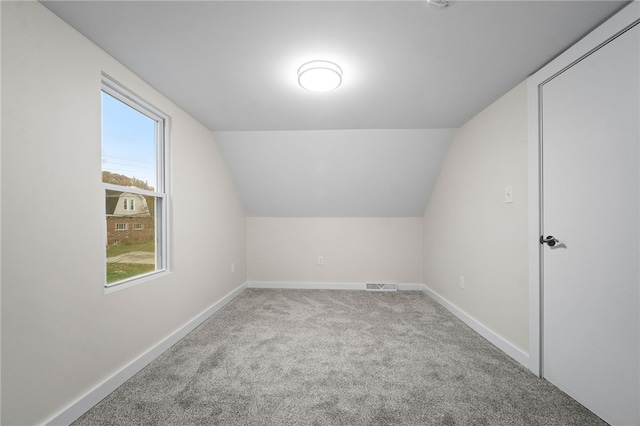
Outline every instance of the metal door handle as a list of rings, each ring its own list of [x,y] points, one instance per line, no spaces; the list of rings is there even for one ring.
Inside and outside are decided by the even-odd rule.
[[[560,241],[554,237],[550,235],[551,236],[547,236],[546,238],[543,236],[540,237],[540,243],[542,244],[546,244],[551,247],[555,246],[556,244],[560,243]]]

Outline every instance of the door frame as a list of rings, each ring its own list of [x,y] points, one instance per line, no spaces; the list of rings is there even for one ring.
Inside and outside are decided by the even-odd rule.
[[[528,198],[529,224],[528,234],[529,258],[529,369],[541,378],[544,372],[543,347],[543,300],[542,270],[543,266],[542,245],[538,242],[543,229],[542,216],[542,174],[541,113],[542,107],[541,86],[588,55],[621,32],[640,20],[640,0],[635,0],[551,62],[535,73],[527,80],[528,102]]]

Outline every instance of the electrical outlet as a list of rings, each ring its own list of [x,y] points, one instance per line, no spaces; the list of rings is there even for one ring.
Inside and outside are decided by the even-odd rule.
[[[323,264],[324,266],[324,257],[322,256],[318,256],[318,259],[317,264],[322,266]]]
[[[234,274],[235,272],[235,263],[231,263],[231,273]]]
[[[464,276],[459,276],[459,285],[460,289],[465,289],[465,280]]]

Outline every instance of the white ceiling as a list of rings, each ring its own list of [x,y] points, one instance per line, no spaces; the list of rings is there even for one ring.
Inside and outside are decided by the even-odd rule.
[[[455,129],[588,33],[627,3],[622,1],[567,0],[543,1],[504,0],[500,1],[460,0],[443,12],[430,7],[422,1],[55,1],[41,2],[201,122],[214,132],[249,215],[302,216],[421,216],[434,182],[444,156],[442,136],[427,132],[410,133],[404,129]],[[297,86],[297,68],[303,63],[317,58],[336,62],[343,68],[343,84],[336,91],[320,94],[311,93]],[[364,168],[385,168],[392,159],[396,178],[382,194],[375,189],[385,184],[342,166],[359,163]],[[318,188],[318,177],[313,168],[322,163],[325,170],[339,171]],[[377,133],[378,145],[362,146],[374,128],[396,131]],[[342,144],[318,141],[323,134]],[[422,149],[414,146],[416,135],[421,135]],[[406,188],[407,194],[394,193],[393,188]],[[316,131],[352,130],[335,134]],[[418,153],[424,161],[415,162]],[[390,155],[390,146],[398,152]]]
[[[456,128],[583,36],[624,4],[614,1],[457,1],[444,12],[430,9],[425,1],[53,1],[43,3],[77,29],[191,114],[212,131]],[[315,94],[302,90],[297,84],[297,68],[312,59],[328,59],[340,65],[344,73],[343,85],[333,93]]]
[[[216,132],[216,139],[226,163],[230,169],[246,210],[253,216],[324,217],[417,217],[423,214],[450,142],[455,131],[451,129],[425,130],[345,130],[246,132]]]

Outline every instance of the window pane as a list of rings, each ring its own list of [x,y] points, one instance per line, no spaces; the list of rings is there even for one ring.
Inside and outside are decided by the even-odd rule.
[[[157,122],[106,93],[102,91],[102,178],[103,182],[129,187],[131,186],[148,190],[154,190],[158,188],[157,182],[156,129]]]
[[[170,118],[115,82],[103,76],[101,97],[102,115],[102,180],[105,184],[106,268],[106,285],[110,286],[135,281],[135,278],[166,270],[167,261],[166,214],[165,208],[166,186],[165,153],[168,134],[167,123]]]
[[[107,285],[156,270],[156,261],[157,257],[155,221],[156,215],[156,197],[137,194],[123,191],[105,190],[106,223],[107,237],[106,255],[107,259]],[[129,209],[124,208],[127,200]]]

